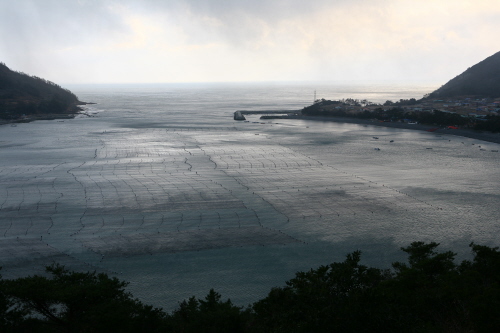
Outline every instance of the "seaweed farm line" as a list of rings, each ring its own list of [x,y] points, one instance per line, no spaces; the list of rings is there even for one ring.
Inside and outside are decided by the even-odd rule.
[[[199,100],[193,100],[191,90],[77,91],[80,99],[100,103],[86,110],[96,116],[57,121],[43,121],[0,127],[0,263],[2,276],[8,278],[43,273],[44,266],[57,262],[71,269],[103,271],[129,282],[129,290],[145,302],[170,309],[180,301],[193,295],[203,297],[211,287],[241,306],[265,296],[271,287],[281,285],[296,272],[343,259],[347,253],[360,249],[365,263],[388,268],[391,261],[402,260],[399,248],[417,240],[440,242],[443,246],[464,249],[471,241],[498,246],[500,179],[498,144],[449,135],[361,125],[297,120],[259,121],[259,115],[246,114],[248,122],[233,121],[233,112],[238,109],[272,110],[301,108],[296,93],[283,97],[285,105],[261,105],[261,91],[247,92],[241,106],[233,100],[222,101],[216,98],[220,92],[199,88]]]

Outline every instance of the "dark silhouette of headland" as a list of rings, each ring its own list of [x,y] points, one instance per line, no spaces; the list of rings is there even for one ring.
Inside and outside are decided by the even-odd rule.
[[[36,76],[31,76],[27,74],[9,69],[5,64],[0,62],[0,121],[27,121],[41,119],[70,118],[80,111],[79,105],[89,104],[88,103],[80,102],[75,94],[68,90],[52,82]]]
[[[465,96],[479,98],[500,98],[500,52],[498,52],[469,68],[459,75],[452,79],[435,91],[429,94],[428,98],[447,98]]]

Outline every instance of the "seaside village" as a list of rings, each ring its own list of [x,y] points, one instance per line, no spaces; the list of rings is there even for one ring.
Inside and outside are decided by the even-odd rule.
[[[424,96],[422,100],[410,99],[400,99],[397,103],[389,100],[382,104],[373,103],[365,99],[361,100],[351,98],[333,101],[322,99],[316,100],[314,104],[301,110],[302,115],[311,116],[337,116],[376,120],[382,122],[402,122],[410,124],[416,124],[420,121],[430,124],[444,126],[449,129],[470,128],[498,131],[498,124],[493,116],[500,116],[500,98],[476,98],[468,97],[448,99],[434,99]]]
[[[406,100],[394,103],[390,101],[385,102],[382,107],[383,111],[387,111],[395,107],[400,107],[406,112],[431,112],[435,110],[447,113],[453,113],[458,114],[464,117],[475,118],[479,119],[484,118],[489,115],[500,115],[500,98],[493,99],[489,98],[476,99],[467,97],[462,98],[441,100],[422,100],[418,101],[414,99]],[[354,113],[366,111],[372,112],[381,107],[379,104],[368,104],[368,105],[349,108]]]

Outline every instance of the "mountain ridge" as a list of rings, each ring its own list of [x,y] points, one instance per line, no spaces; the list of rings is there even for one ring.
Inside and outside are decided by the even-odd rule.
[[[497,52],[478,63],[470,67],[462,73],[458,75],[436,90],[428,95],[429,98],[442,98],[462,96],[486,98],[484,97],[495,98],[500,97],[500,52]]]

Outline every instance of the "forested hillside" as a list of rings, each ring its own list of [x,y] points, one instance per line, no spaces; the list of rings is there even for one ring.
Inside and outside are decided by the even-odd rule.
[[[457,76],[435,91],[430,94],[429,98],[442,98],[462,96],[486,97],[495,98],[500,97],[500,51],[471,67],[461,74]]]
[[[24,73],[10,70],[4,63],[0,63],[0,119],[17,119],[24,115],[41,114],[54,114],[73,113],[77,110],[78,98],[71,92],[50,81],[35,76],[31,76]]]

